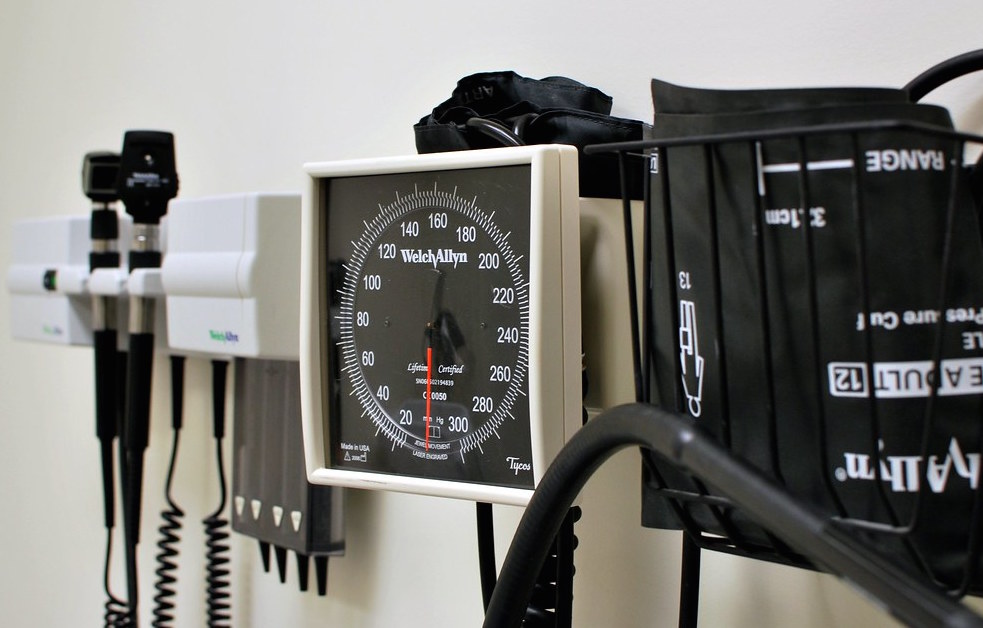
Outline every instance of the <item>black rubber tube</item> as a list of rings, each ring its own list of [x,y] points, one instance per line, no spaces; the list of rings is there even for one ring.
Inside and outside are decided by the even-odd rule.
[[[911,102],[916,102],[935,89],[948,82],[972,72],[983,70],[983,48],[962,54],[939,63],[925,71],[909,82],[904,88],[908,93]]]
[[[647,448],[696,475],[745,512],[826,571],[846,578],[879,602],[896,618],[912,626],[983,626],[983,620],[955,600],[902,571],[868,547],[835,526],[827,517],[799,502],[754,469],[734,457],[694,427],[690,421],[646,404],[629,404],[610,409],[579,430],[565,446],[548,469],[522,517],[505,560],[483,624],[484,628],[519,628],[530,598],[535,578],[570,505],[597,468],[616,451],[632,446]]]
[[[479,574],[482,594],[483,608],[487,611],[496,582],[497,575],[496,571],[493,512],[492,504],[483,502],[476,502],[476,527],[478,544]]]
[[[694,628],[698,626],[701,560],[701,549],[690,536],[684,534],[682,546],[681,571],[680,576],[679,616],[677,624],[679,628]]]
[[[472,117],[466,121],[466,127],[475,129],[493,139],[499,142],[504,146],[521,146],[526,143],[510,129],[496,121],[478,117]]]

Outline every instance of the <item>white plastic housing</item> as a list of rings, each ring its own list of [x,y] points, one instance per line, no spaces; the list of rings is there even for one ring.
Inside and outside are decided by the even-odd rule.
[[[300,257],[300,193],[248,193],[192,199],[176,199],[169,207],[167,242],[162,268],[169,342],[172,349],[218,355],[298,360],[298,316]]]
[[[91,324],[91,300],[86,290],[88,271],[88,254],[91,248],[89,229],[90,222],[88,216],[69,216],[24,221],[13,224],[12,263],[7,272],[7,288],[11,296],[11,328],[13,337],[17,339],[69,345],[88,345],[92,343]]]
[[[321,338],[320,292],[325,282],[318,264],[322,215],[318,206],[320,179],[347,176],[430,171],[529,164],[531,173],[530,284],[530,343],[528,380],[534,485],[538,485],[547,466],[582,422],[580,262],[579,251],[578,173],[576,149],[568,146],[545,145],[310,164],[304,166],[311,179],[303,204],[300,349],[302,406],[305,452],[309,479],[312,483],[358,488],[388,490],[525,506],[533,490],[499,486],[332,468],[326,452],[328,421],[323,385],[326,366],[328,338]]]

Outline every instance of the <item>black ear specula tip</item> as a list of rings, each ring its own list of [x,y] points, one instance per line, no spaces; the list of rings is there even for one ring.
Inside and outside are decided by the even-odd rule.
[[[325,596],[327,591],[328,559],[328,557],[324,555],[318,555],[314,557],[316,578],[318,594],[320,596]]]
[[[278,573],[281,583],[286,583],[287,558],[287,548],[279,546],[274,546],[274,550],[278,571]]]
[[[298,579],[300,591],[304,592],[308,590],[309,584],[309,569],[310,557],[299,552],[296,555],[298,571]]]
[[[262,563],[263,568],[264,572],[269,573],[270,569],[270,555],[271,547],[268,542],[260,541],[259,545]]]

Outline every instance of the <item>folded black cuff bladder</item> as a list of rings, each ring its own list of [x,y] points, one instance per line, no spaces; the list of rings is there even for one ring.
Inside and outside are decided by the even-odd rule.
[[[450,98],[441,103],[414,125],[417,150],[422,153],[494,148],[512,144],[510,135],[517,135],[524,144],[568,144],[580,149],[590,144],[640,140],[647,125],[639,121],[610,116],[612,98],[597,89],[565,77],[527,78],[510,71],[473,74],[460,79]],[[585,197],[620,198],[616,156],[604,154],[586,155],[579,154],[580,195]],[[643,172],[637,168],[629,174],[629,194],[636,199],[642,199]],[[475,122],[481,120],[512,130],[504,133],[489,132],[493,127]]]
[[[702,428],[731,451],[816,507],[870,529],[894,528],[891,533],[870,534],[870,543],[910,572],[922,572],[953,592],[980,591],[979,516],[972,513],[979,495],[964,458],[978,455],[983,397],[956,366],[979,362],[983,349],[971,340],[980,327],[972,315],[983,289],[979,217],[961,163],[965,143],[979,146],[982,138],[953,133],[950,114],[942,107],[911,102],[912,89],[816,88],[772,90],[706,90],[653,81],[654,124],[647,150],[657,150],[650,186],[651,287],[645,299],[651,323],[653,381],[664,404],[697,417]],[[704,530],[725,535],[757,558],[794,560],[740,513],[723,521],[710,507],[692,504],[685,514]],[[646,465],[642,525],[677,529],[682,524],[662,489],[698,492],[691,481],[658,459]],[[933,471],[933,460],[944,460],[963,474]],[[946,378],[932,386],[932,370],[932,363],[944,365]],[[899,470],[900,460],[917,461],[918,468]],[[924,87],[939,81],[932,75],[915,80]],[[903,368],[907,378],[892,384],[891,376]]]

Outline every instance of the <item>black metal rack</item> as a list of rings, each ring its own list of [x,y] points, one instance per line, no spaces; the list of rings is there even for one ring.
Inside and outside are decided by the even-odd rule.
[[[899,569],[847,529],[790,494],[768,478],[728,452],[684,418],[649,404],[628,404],[611,409],[591,421],[568,442],[545,475],[524,514],[507,555],[485,617],[484,628],[516,628],[522,624],[524,611],[532,592],[536,571],[545,562],[550,540],[560,528],[568,508],[595,470],[616,451],[636,445],[715,487],[713,494],[701,497],[728,508],[738,508],[775,533],[787,546],[798,549],[817,567],[848,580],[878,602],[896,618],[912,626],[983,626],[983,620],[953,598],[937,590],[925,581]],[[681,608],[680,622],[696,617],[696,608]]]
[[[652,527],[681,527],[685,533],[680,625],[695,625],[699,585],[699,551],[709,549],[833,573],[863,588],[901,620],[914,625],[983,625],[983,621],[954,600],[980,590],[983,519],[978,481],[983,428],[969,428],[973,437],[945,453],[937,451],[953,421],[983,426],[979,392],[973,389],[966,416],[944,416],[952,411],[941,365],[951,364],[952,321],[960,312],[951,298],[954,283],[973,273],[983,277],[983,264],[968,270],[953,241],[965,237],[966,215],[979,228],[978,174],[962,163],[967,147],[983,147],[983,137],[906,119],[675,137],[586,147],[585,153],[617,152],[624,181],[633,166],[647,171],[643,283],[649,295],[642,307],[636,366],[640,402],[656,402],[676,416],[655,412],[659,443],[631,441],[643,448],[646,506],[660,511]],[[720,213],[741,208],[751,269],[746,272],[758,291],[760,321],[751,335],[767,344],[783,330],[772,300],[784,290],[765,216],[762,155],[775,147],[786,157],[784,165],[795,181],[801,268],[806,278],[800,292],[808,357],[816,362],[802,367],[808,383],[800,388],[815,452],[809,461],[816,480],[805,487],[786,477],[788,464],[777,453],[790,444],[781,437],[782,402],[773,382],[765,385],[761,407],[745,408],[729,402],[728,371],[737,372],[743,347],[726,356],[736,326],[718,311],[710,325],[719,361],[721,429],[705,435],[688,404],[695,397],[686,387],[676,268],[672,249],[684,240],[674,229],[681,213],[694,207],[678,207],[669,174],[685,150],[687,164],[702,164],[690,184],[707,190],[700,198],[707,217],[706,265],[714,282],[708,298],[719,311],[728,287],[721,284],[722,247],[734,247]],[[926,356],[917,451],[892,469],[882,448],[891,424],[889,393],[873,384],[887,351],[872,318],[881,288],[871,270],[884,248],[871,245],[869,175],[869,138],[893,133],[944,150],[942,196],[927,212],[938,211],[945,230],[939,245],[937,300],[923,328],[931,330],[931,352]],[[836,404],[824,404],[832,390],[833,368],[821,358],[825,349],[823,264],[829,260],[817,251],[816,225],[808,217],[823,192],[812,159],[832,143],[848,152],[837,166],[849,184],[850,250],[843,254],[856,262],[851,279],[859,316],[861,360],[853,366],[861,389],[852,392],[867,418],[862,451],[849,460],[862,462],[868,488],[859,499],[841,482],[845,469],[833,467],[832,458],[844,455],[830,443],[837,438]],[[951,474],[954,463],[969,485],[958,497],[940,498],[911,478],[903,501],[885,487],[892,473],[899,474],[905,465]],[[755,413],[765,459],[745,460],[730,431]],[[726,162],[726,155],[741,155],[752,168],[736,190],[751,191],[749,198],[735,198],[735,188],[721,187],[721,177],[741,171]],[[761,367],[771,382],[784,359],[764,345]],[[951,507],[958,500],[949,541],[941,542],[940,508]],[[637,415],[655,413],[642,405],[632,410]]]

